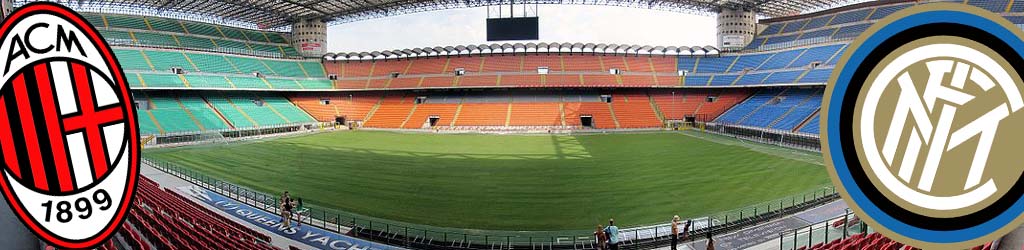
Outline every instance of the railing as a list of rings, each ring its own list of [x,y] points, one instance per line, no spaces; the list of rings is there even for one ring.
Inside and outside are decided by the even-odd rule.
[[[305,224],[319,227],[326,230],[393,245],[421,249],[593,249],[595,241],[590,230],[545,231],[509,231],[448,228],[412,224],[370,217],[304,203],[310,214],[303,219]],[[699,218],[690,219],[693,223],[688,233],[688,240],[702,239],[707,236],[732,232],[745,227],[798,212],[836,200],[838,196],[833,186],[824,186],[800,194]],[[143,158],[144,163],[194,184],[251,206],[277,215],[279,207],[277,195],[271,195],[217,179],[191,169],[166,162]],[[621,229],[623,247],[650,248],[668,245],[671,230],[669,224],[660,224]]]
[[[792,131],[748,126],[719,123],[705,123],[705,131],[716,134],[725,135],[740,139],[790,148],[821,152],[820,135]]]
[[[853,212],[847,209],[846,214],[800,228],[794,229],[790,231],[779,233],[779,249],[789,250],[804,249],[819,244],[827,243],[832,241],[845,239],[856,234],[862,234],[874,231],[855,216]]]
[[[296,132],[316,129],[322,127],[326,123],[314,122],[309,123],[296,123],[244,128],[226,129],[202,131],[197,131],[177,132],[151,135],[157,137],[149,142],[146,146],[179,145],[186,144],[209,143],[235,140],[279,134]]]

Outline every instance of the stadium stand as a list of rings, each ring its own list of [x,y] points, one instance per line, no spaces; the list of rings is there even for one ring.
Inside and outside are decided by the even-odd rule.
[[[106,40],[114,45],[121,45],[145,47],[179,48],[226,53],[279,57],[298,57],[298,52],[288,42],[283,33],[248,30],[210,24],[156,17],[149,17],[115,14],[86,13],[82,15],[102,32]]]
[[[191,201],[187,198],[173,191],[160,189],[159,185],[148,178],[140,176],[137,186],[136,198],[127,220],[107,245],[125,245],[117,249],[241,249],[267,250],[280,249],[269,245],[270,237],[233,221]]]

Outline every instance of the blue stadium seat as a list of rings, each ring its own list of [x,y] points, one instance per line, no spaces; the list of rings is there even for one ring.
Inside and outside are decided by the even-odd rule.
[[[716,119],[717,122],[728,124],[738,124],[741,120],[749,115],[757,109],[768,102],[773,99],[782,92],[782,89],[773,88],[771,89],[764,89],[758,92],[746,100],[738,104]]]
[[[685,86],[707,86],[710,76],[686,76],[684,80]]]
[[[735,85],[755,85],[762,84],[766,77],[772,73],[754,73],[752,74],[746,74],[742,76],[737,80]]]
[[[832,45],[810,48],[793,61],[789,66],[794,68],[799,67],[803,67],[813,62],[820,62],[823,64],[834,56],[838,50],[845,45],[840,44]]]
[[[763,54],[759,54],[745,55],[739,56],[736,62],[728,72],[738,72],[742,71],[747,68],[751,69],[755,69],[759,66],[765,61],[773,54],[769,53],[765,53]]]
[[[732,83],[736,80],[738,76],[736,75],[715,75],[711,80],[710,85],[713,86],[727,86],[732,85]]]
[[[721,57],[709,57],[701,58],[697,67],[696,73],[724,73],[737,57],[735,56],[723,56]]]
[[[781,84],[794,83],[797,79],[805,70],[795,70],[793,71],[781,71],[772,73],[764,82],[766,84]]]
[[[831,21],[829,25],[838,25],[842,24],[855,22],[864,21],[873,9],[868,7],[867,9],[863,9],[845,12],[837,14],[835,18]]]
[[[779,69],[788,67],[793,60],[805,50],[803,49],[798,49],[794,50],[784,51],[778,53],[773,56],[758,68],[758,70],[768,70]]]
[[[832,69],[814,69],[807,73],[804,77],[799,80],[800,83],[825,83],[828,79],[832,73]]]
[[[816,115],[807,122],[799,131],[800,132],[815,134],[819,134],[820,132],[820,114]]]

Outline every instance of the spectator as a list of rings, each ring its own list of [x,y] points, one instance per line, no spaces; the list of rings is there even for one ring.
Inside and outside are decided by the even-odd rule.
[[[679,242],[679,222],[680,218],[678,215],[674,215],[672,219],[671,224],[671,233],[672,231],[671,240],[671,250],[676,250]]]
[[[291,221],[291,217],[294,206],[294,204],[288,193],[289,192],[285,192],[285,196],[283,200],[283,212],[282,216],[284,219],[284,226],[290,228]]]
[[[708,235],[708,239],[707,246],[706,250],[715,250],[715,245],[714,240],[712,236],[709,231]]]
[[[609,218],[609,226],[604,229],[604,231],[608,238],[608,249],[613,250],[619,250],[619,230],[614,224],[614,220]]]
[[[608,238],[603,229],[603,225],[597,225],[596,229],[594,233],[595,239],[595,244],[596,244],[595,248],[599,250],[605,250],[608,239]]]
[[[279,199],[278,203],[279,215],[281,218],[278,223],[283,223],[286,217],[285,216],[285,203],[287,203],[287,200],[289,195],[288,191],[284,191]]]
[[[684,228],[682,234],[682,238],[683,240],[687,240],[688,238],[688,234],[690,230],[691,226],[693,222],[692,219],[688,219],[684,225]]]
[[[298,227],[301,227],[303,219],[303,215],[306,211],[304,207],[302,198],[297,198],[297,205],[294,205],[295,209],[294,208],[295,212],[297,218],[296,222]]]

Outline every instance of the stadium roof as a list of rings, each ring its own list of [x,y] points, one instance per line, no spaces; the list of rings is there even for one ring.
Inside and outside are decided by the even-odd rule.
[[[212,21],[249,23],[259,29],[272,29],[285,27],[295,20],[321,18],[331,24],[342,23],[375,18],[435,10],[465,8],[515,4],[549,4],[617,6],[691,13],[714,13],[721,8],[753,10],[765,17],[778,17],[803,13],[839,6],[859,0],[517,0],[311,0],[104,0],[68,0],[64,1],[56,0],[79,10],[87,6],[93,11],[126,13],[125,9],[148,9],[156,15],[168,16],[168,13],[176,13],[180,16],[191,15],[214,17]],[[24,4],[32,0],[17,0],[15,5]]]
[[[500,44],[463,45],[440,47],[434,47],[368,52],[328,53],[323,56],[324,60],[354,61],[400,59],[422,57],[494,54],[521,53],[583,53],[637,55],[662,55],[666,56],[685,55],[716,55],[721,52],[713,46],[652,46],[617,44],[571,43],[511,43]]]

